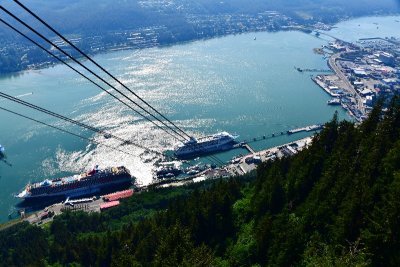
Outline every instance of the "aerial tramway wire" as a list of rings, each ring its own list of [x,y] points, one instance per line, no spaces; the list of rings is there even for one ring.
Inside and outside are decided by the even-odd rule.
[[[49,29],[72,47],[91,62],[104,72],[109,76],[115,81],[131,93],[144,103],[148,107],[159,115],[177,129],[177,130],[190,139],[192,137],[184,131],[161,113],[146,101],[133,91],[103,67],[90,57],[84,52],[76,46],[55,29],[36,14],[27,7],[17,0],[13,1],[18,4],[18,5],[39,21]],[[214,156],[212,156],[221,164],[223,162]]]
[[[127,104],[104,88],[100,85],[75,68],[73,67],[64,60],[59,57],[38,43],[28,36],[17,29],[7,22],[0,18],[0,21],[13,30],[34,44],[65,65],[92,83],[111,96],[116,99],[123,104],[137,113],[141,114],[140,113]],[[210,162],[215,162],[221,165],[225,164],[219,159],[216,156],[210,155],[206,156],[212,161]],[[162,130],[166,132],[173,137],[176,138],[176,137],[151,120],[149,120],[146,116],[146,118],[156,126]]]
[[[139,108],[173,132],[178,136],[186,140],[186,137],[185,137],[170,126],[157,117],[137,103],[128,96],[107,81],[103,78],[87,67],[72,56],[70,55],[53,42],[26,23],[16,16],[11,12],[2,6],[0,6],[0,9],[7,13],[8,15],[12,17],[31,31],[33,32],[49,44],[54,47],[70,59],[90,73],[107,85],[116,91],[124,97],[130,102],[137,106]],[[137,113],[141,116],[153,123],[153,121],[141,113]]]
[[[158,118],[142,107],[102,78],[59,47],[37,31],[6,9],[0,5],[0,9],[1,9],[20,23],[26,27],[65,55],[79,65],[96,77],[119,93],[158,121],[160,122],[170,130],[178,135],[184,139],[187,139],[180,134],[174,129],[167,125],[162,121]],[[58,60],[79,74],[83,77],[88,80],[107,93],[112,96],[125,105],[137,113],[142,117],[149,121],[162,130],[166,132],[175,138],[176,137],[156,123],[130,106],[101,86],[82,73],[71,66],[63,60],[57,56],[17,29],[2,19],[0,17],[0,21],[39,47]],[[212,161],[221,164],[225,163],[215,156],[209,154],[208,158]],[[186,136],[190,137],[190,136],[185,133]],[[85,54],[86,58],[88,56]],[[181,129],[178,130],[182,131]]]
[[[94,140],[92,138],[88,138],[83,136],[58,127],[46,123],[32,118],[16,112],[2,107],[0,107],[0,110],[2,110],[24,118],[35,122],[49,127],[80,138],[88,141],[95,144],[106,147],[110,149],[115,150],[128,155],[133,156],[135,156],[134,155],[128,152],[122,150],[116,147],[110,146]]]
[[[100,85],[81,72],[53,53],[35,41],[7,22],[0,18],[0,22],[4,23],[7,26],[25,38],[34,44],[65,65],[96,86],[123,104],[127,107],[132,110],[151,123],[161,130],[167,133],[173,137],[173,138],[177,138],[177,137],[168,131],[164,129],[153,121],[147,117],[142,114],[138,111],[126,103],[116,96]]]
[[[92,131],[106,136],[107,135],[126,144],[130,144],[143,149],[149,151],[153,153],[160,154],[162,155],[162,153],[156,151],[143,146],[124,139],[97,128],[91,126],[75,120],[69,118],[51,111],[35,105],[17,98],[7,94],[0,92],[0,97],[2,97],[9,100],[25,106],[36,110],[49,115],[63,120],[79,126],[81,127]]]
[[[133,91],[103,67],[90,57],[84,52],[76,46],[55,29],[36,14],[27,7],[21,3],[17,0],[14,0],[15,4],[16,3],[22,8],[38,20],[49,29],[72,47],[87,59],[95,65],[109,76],[120,85],[123,87],[135,96],[140,100],[148,107],[155,112],[174,127],[180,132],[184,135],[190,139],[192,137],[189,135],[179,127],[161,113],[146,101]]]

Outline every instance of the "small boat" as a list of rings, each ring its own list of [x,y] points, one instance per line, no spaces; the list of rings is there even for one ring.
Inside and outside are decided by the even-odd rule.
[[[171,162],[169,163],[165,163],[154,170],[154,177],[158,178],[156,179],[171,178],[176,177],[180,175],[183,171],[175,162]]]
[[[334,98],[332,99],[327,101],[327,104],[330,105],[339,105],[341,104],[341,100],[338,98]]]

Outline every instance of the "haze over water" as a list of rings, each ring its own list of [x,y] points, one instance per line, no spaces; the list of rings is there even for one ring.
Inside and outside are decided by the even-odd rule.
[[[160,48],[114,52],[96,56],[95,59],[118,77],[132,89],[184,129],[195,136],[224,131],[239,134],[241,140],[277,133],[298,127],[325,122],[331,119],[335,111],[339,111],[340,118],[349,118],[341,108],[326,105],[329,96],[311,81],[310,74],[297,72],[293,67],[327,69],[326,60],[312,52],[312,48],[322,46],[326,41],[298,32],[281,32],[277,33],[252,33],[225,37]],[[7,221],[7,215],[17,201],[11,197],[30,181],[36,181],[84,171],[98,163],[101,167],[120,165],[126,165],[141,184],[150,184],[152,163],[143,163],[143,150],[133,146],[119,147],[135,155],[131,156],[96,145],[5,112],[0,110],[0,143],[6,147],[7,156],[12,167],[0,163],[0,221]],[[31,93],[21,99],[110,132],[125,139],[132,140],[156,150],[170,149],[176,144],[175,140],[146,122],[104,93],[62,65],[38,71],[28,71],[17,75],[0,78],[1,91],[14,96]],[[113,146],[119,146],[120,142],[87,132],[64,122],[0,99],[0,106],[13,110]],[[263,149],[304,137],[306,133],[279,137],[252,144],[255,149]],[[218,155],[225,161],[241,151],[232,151]],[[385,18],[375,18],[379,21]]]

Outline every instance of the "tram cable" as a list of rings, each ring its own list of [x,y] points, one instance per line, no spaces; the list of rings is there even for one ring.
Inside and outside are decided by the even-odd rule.
[[[140,100],[148,107],[155,112],[174,127],[180,132],[184,135],[190,139],[192,137],[189,135],[179,127],[161,113],[146,101],[133,91],[103,67],[90,57],[84,52],[76,46],[55,29],[36,14],[27,7],[17,0],[13,0],[17,4],[31,15],[34,17],[49,29],[72,47],[87,59],[95,65],[109,76],[120,85],[123,87],[135,96]]]
[[[167,124],[150,112],[137,103],[124,93],[111,84],[103,78],[101,77],[92,70],[86,66],[70,55],[57,45],[53,42],[26,23],[16,16],[11,12],[2,6],[0,6],[0,9],[7,13],[8,15],[12,17],[31,31],[33,32],[49,44],[58,50],[70,59],[90,73],[107,85],[116,91],[124,97],[130,102],[132,103],[149,115],[162,124],[166,127],[184,140],[188,139],[176,130]],[[140,113],[137,113],[151,122],[152,120]]]
[[[74,71],[105,92],[123,104],[137,113],[141,113],[136,110],[111,93],[106,89],[88,77],[59,57],[47,49],[19,30],[7,22],[0,18],[0,22],[1,22],[22,36],[34,44],[65,65]],[[206,157],[212,162],[222,165],[225,163],[215,156],[211,155],[210,155]],[[152,122],[152,123],[160,129],[167,133],[173,137],[176,138],[176,137],[151,120],[146,117],[148,121]]]
[[[57,49],[69,58],[109,86],[140,108],[155,119],[160,122],[170,130],[184,139],[186,139],[184,136],[155,116],[138,104],[126,95],[117,89],[98,75],[77,60],[55,44],[41,34],[2,6],[0,8],[9,15],[29,29],[48,43]],[[116,97],[93,81],[88,77],[71,66],[63,60],[21,32],[11,25],[0,18],[0,21],[29,40],[42,49],[54,57],[97,86],[104,91],[111,95],[119,101],[130,108],[137,113],[147,120],[151,122],[155,125],[162,130],[167,132],[171,134],[153,121],[128,105],[120,99]],[[93,63],[100,68],[118,82],[124,87],[127,87],[97,63],[67,40],[66,38],[61,35],[63,39],[75,48],[80,52]],[[225,164],[215,156],[211,155],[207,157],[212,161],[221,164]],[[48,27],[55,31],[54,29],[42,20],[32,12],[29,12],[26,7],[25,9]],[[144,101],[146,105],[148,105],[164,118],[166,118],[141,98],[133,92],[131,92],[141,100]],[[187,137],[192,138],[178,127],[176,127],[178,130],[183,132]],[[125,88],[130,91],[132,91],[128,88]],[[57,31],[56,33],[60,35]]]
[[[63,120],[79,126],[88,130],[101,134],[105,136],[108,136],[120,141],[124,144],[130,144],[150,152],[162,155],[162,153],[156,151],[151,149],[135,143],[124,139],[109,133],[97,128],[88,125],[78,121],[69,118],[51,111],[35,105],[31,103],[22,100],[7,94],[0,92],[0,97],[2,97],[9,100],[14,102],[36,110],[49,115]]]
[[[106,147],[110,149],[115,150],[128,155],[133,156],[135,156],[134,155],[128,152],[122,150],[116,147],[110,146],[94,140],[92,138],[88,138],[83,136],[58,127],[46,123],[32,118],[27,116],[8,109],[1,107],[0,106],[0,110],[2,110],[13,114],[26,119],[36,122],[36,123],[44,125],[57,130],[71,135],[88,141],[95,144]]]
[[[141,116],[161,130],[167,133],[175,139],[177,139],[177,137],[168,131],[157,124],[152,120],[145,116],[135,109],[110,92],[106,89],[81,72],[53,53],[25,34],[7,22],[0,18],[0,22],[1,22],[22,36],[40,48],[59,61],[87,80],[118,101]]]

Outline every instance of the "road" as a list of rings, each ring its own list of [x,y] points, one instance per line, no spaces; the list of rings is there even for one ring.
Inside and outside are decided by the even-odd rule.
[[[347,87],[342,89],[344,89],[349,92],[354,96],[357,103],[357,106],[360,111],[364,114],[365,114],[364,105],[363,107],[362,99],[358,92],[355,90],[353,86],[337,64],[336,65],[336,60],[341,57],[343,53],[338,53],[333,55],[329,58],[328,63],[331,68],[345,85]]]

